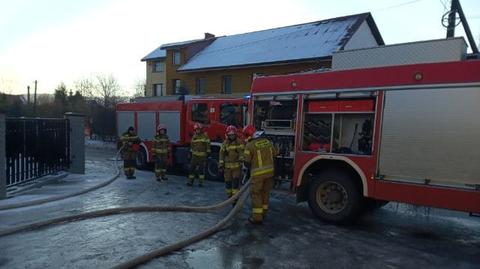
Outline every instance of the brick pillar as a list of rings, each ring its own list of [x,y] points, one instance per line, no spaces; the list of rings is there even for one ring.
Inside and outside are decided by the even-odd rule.
[[[6,141],[5,132],[6,134],[5,125],[5,114],[1,113],[0,114],[0,199],[5,199],[6,197],[6,152],[5,145]]]
[[[69,170],[70,173],[81,174],[85,174],[85,146],[84,141],[85,115],[71,112],[65,113],[65,118],[69,120],[70,124],[70,160],[71,162]]]

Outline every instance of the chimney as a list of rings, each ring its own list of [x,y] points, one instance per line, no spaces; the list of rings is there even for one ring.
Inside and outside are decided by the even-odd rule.
[[[203,34],[205,35],[205,39],[213,38],[216,36],[214,34],[208,33]]]

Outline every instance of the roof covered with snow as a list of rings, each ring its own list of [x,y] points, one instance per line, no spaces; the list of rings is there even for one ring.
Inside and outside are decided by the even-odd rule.
[[[218,37],[214,42],[194,56],[185,64],[177,70],[182,71],[189,71],[253,65],[308,60],[330,57],[335,52],[341,50],[364,21],[368,23],[379,45],[384,43],[369,12],[355,15],[302,24],[253,32],[228,36]]]
[[[140,60],[142,61],[146,61],[150,60],[157,59],[165,58],[166,56],[166,50],[165,50],[160,47],[158,47],[158,48],[151,52]]]

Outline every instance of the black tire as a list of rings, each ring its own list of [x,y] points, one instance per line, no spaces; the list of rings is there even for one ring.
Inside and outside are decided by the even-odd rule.
[[[348,224],[355,220],[359,215],[363,206],[363,198],[360,187],[355,183],[353,178],[346,172],[339,170],[329,170],[320,173],[309,185],[308,194],[308,203],[310,208],[315,215],[322,220],[337,224]]]
[[[218,168],[219,160],[218,156],[214,155],[211,156],[211,157],[207,159],[206,168],[206,176],[209,180],[214,181],[221,181],[224,179],[223,178]]]
[[[147,161],[147,155],[144,148],[142,147],[141,147],[137,155],[136,161],[136,165],[137,169],[142,170],[147,169],[148,164]]]

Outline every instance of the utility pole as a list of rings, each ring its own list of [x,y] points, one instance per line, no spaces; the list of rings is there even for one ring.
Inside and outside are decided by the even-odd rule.
[[[451,0],[451,5],[450,12],[448,15],[448,20],[447,33],[446,38],[453,38],[455,35],[455,30],[456,24],[455,26],[456,15],[458,11],[458,0]]]
[[[447,33],[446,37],[449,38],[453,38],[455,35],[456,19],[456,15],[458,12],[460,20],[462,24],[466,35],[473,53],[479,53],[479,51],[474,39],[470,28],[467,21],[459,0],[451,0],[451,8],[449,13],[448,14],[448,20]]]
[[[30,105],[30,87],[28,84],[27,89],[27,105]]]
[[[37,80],[35,80],[34,83],[35,87],[34,85],[34,116],[37,116],[36,112],[37,100]]]

